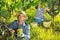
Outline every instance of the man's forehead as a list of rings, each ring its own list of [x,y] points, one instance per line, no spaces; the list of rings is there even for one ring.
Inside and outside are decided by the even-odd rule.
[[[26,16],[24,14],[20,13],[19,16],[24,15],[22,16]]]

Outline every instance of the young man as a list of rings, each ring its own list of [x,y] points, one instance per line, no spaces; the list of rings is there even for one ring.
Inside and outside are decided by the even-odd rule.
[[[16,20],[10,24],[9,25],[10,30],[11,29],[10,32],[11,33],[13,33],[11,30],[14,29],[12,30],[16,30],[15,31],[14,35],[17,36],[17,38],[16,36],[17,40],[21,40],[22,36],[23,38],[24,36],[25,40],[29,40],[30,38],[30,26],[25,22],[26,18],[26,15],[24,11],[23,11],[18,15],[17,19],[19,20]],[[21,28],[23,32],[24,33],[20,36],[15,35],[18,33],[16,31]]]
[[[44,14],[46,10],[46,9],[41,8],[41,5],[39,3],[36,7],[36,13],[35,20],[38,24],[39,25],[44,19]]]

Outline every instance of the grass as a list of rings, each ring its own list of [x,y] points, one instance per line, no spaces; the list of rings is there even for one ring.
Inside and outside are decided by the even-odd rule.
[[[48,29],[44,28],[41,26],[39,27],[35,27],[37,28],[32,27],[31,30],[31,40],[60,40],[60,32],[55,32],[52,28]]]

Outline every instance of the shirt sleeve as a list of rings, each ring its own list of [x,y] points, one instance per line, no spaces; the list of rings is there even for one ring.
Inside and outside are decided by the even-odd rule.
[[[8,24],[8,28],[11,29],[13,28],[13,23],[9,23],[11,24]]]
[[[30,25],[28,25],[25,31],[26,32],[25,37],[26,40],[29,40],[30,38]]]
[[[8,25],[8,28],[13,29],[17,29],[17,21],[16,20],[14,21]]]
[[[13,29],[15,28],[17,24],[16,21],[14,21],[8,25],[8,28]]]

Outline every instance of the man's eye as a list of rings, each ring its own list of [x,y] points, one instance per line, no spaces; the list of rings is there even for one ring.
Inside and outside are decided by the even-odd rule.
[[[22,17],[24,17],[23,15]]]

